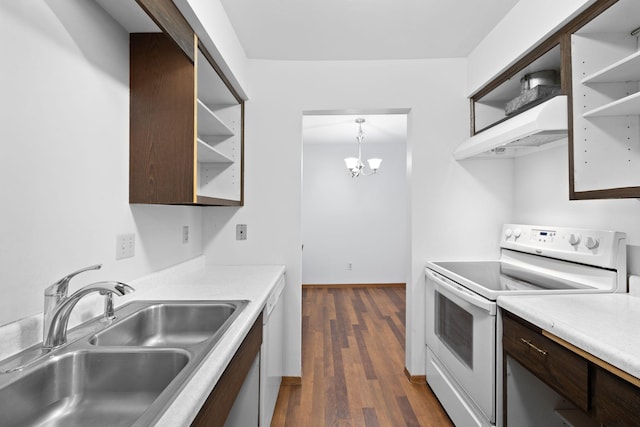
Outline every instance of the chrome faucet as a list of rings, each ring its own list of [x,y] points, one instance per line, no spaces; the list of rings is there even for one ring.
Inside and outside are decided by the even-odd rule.
[[[134,288],[121,282],[109,281],[99,282],[87,285],[77,291],[70,296],[61,298],[58,303],[53,309],[51,315],[48,329],[45,329],[45,334],[43,342],[43,350],[50,350],[61,346],[65,344],[67,340],[67,327],[71,311],[83,296],[96,292],[103,294],[101,295],[114,294],[120,296],[133,292]]]
[[[92,270],[97,270],[101,268],[102,264],[98,264],[80,269],[60,279],[55,283],[46,288],[44,294],[45,299],[44,304],[44,315],[43,340],[45,340],[49,331],[51,324],[51,319],[56,308],[64,298],[66,298],[68,294],[68,285],[72,278],[81,273]]]

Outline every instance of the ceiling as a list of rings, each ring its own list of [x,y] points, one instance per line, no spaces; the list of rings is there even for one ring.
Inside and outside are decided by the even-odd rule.
[[[293,60],[377,60],[466,57],[519,0],[220,0],[248,57],[254,59]]]
[[[395,143],[402,144],[406,142],[407,128],[407,116],[403,114],[361,114],[357,115],[303,115],[303,144],[320,144],[353,143],[355,148],[357,142],[356,138],[359,128],[354,119],[364,117],[365,121],[362,125],[364,136],[363,144],[384,143]]]

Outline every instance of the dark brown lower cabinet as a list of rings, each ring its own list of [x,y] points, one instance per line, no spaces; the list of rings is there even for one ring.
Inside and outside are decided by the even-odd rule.
[[[503,358],[510,357],[515,360],[528,371],[564,398],[571,402],[593,420],[595,425],[612,426],[640,426],[640,380],[620,371],[603,361],[569,344],[565,346],[558,343],[564,340],[557,339],[528,322],[509,312],[502,311],[503,327]],[[509,401],[507,386],[503,387],[504,426],[509,425],[507,417]],[[503,363],[503,378],[507,378],[507,363]]]
[[[193,422],[191,426],[198,427],[223,427],[253,362],[258,354],[262,341],[262,313],[255,322],[239,348],[200,410]]]
[[[592,390],[592,412],[594,417],[600,422],[608,426],[636,426],[640,425],[640,388],[633,384],[599,367],[594,367],[593,371],[591,388]]]

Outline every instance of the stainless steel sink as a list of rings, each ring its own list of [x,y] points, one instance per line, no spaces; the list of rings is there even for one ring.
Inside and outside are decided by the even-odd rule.
[[[150,426],[161,416],[195,372],[205,357],[215,351],[216,344],[249,301],[133,301],[115,310],[116,319],[105,324],[99,317],[70,330],[68,345],[40,355],[21,369],[5,369],[15,366],[15,360],[25,359],[23,354],[0,362],[0,426]],[[34,347],[23,353],[41,353],[40,348]]]
[[[32,425],[45,426],[118,426],[131,425],[140,417],[187,364],[190,358],[186,351],[171,350],[136,352],[103,352],[80,350],[49,358],[0,390],[0,417],[4,426]]]
[[[228,321],[237,310],[237,304],[231,303],[163,303],[150,305],[139,310],[104,330],[94,335],[90,340],[91,344],[103,346],[141,346],[160,347],[189,346],[203,342],[221,331],[223,327],[228,326]]]

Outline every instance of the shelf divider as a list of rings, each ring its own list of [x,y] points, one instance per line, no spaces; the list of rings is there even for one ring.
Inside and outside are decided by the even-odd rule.
[[[591,110],[584,113],[583,118],[615,116],[640,115],[640,91],[633,94]]]
[[[230,164],[234,163],[234,160],[222,153],[220,151],[206,143],[206,142],[199,138],[197,140],[198,144],[197,146],[198,150],[197,157],[199,163],[221,163]]]
[[[640,81],[640,51],[637,51],[632,54],[586,77],[581,82],[582,84],[603,83],[609,83],[635,81]]]
[[[197,100],[198,109],[198,135],[220,135],[233,136],[234,132],[208,107],[199,99]]]

